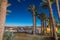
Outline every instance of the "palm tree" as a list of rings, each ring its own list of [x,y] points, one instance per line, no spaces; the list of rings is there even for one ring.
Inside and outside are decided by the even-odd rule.
[[[50,15],[52,22],[53,26],[52,24],[53,28],[53,32],[54,34],[53,33],[55,40],[58,40],[57,35],[55,29],[56,29],[55,22],[53,14],[51,5],[50,0],[47,0],[48,2],[49,7]]]
[[[60,23],[60,16],[59,7],[59,3],[58,5],[59,1],[60,0],[50,0],[50,1],[52,5],[55,1],[56,5],[56,8],[58,13],[59,25]],[[47,2],[47,0],[42,0],[45,2]],[[45,6],[47,6],[46,4]]]
[[[33,20],[33,33],[35,36],[36,32],[36,10],[35,5],[33,5],[29,7],[29,11],[32,12]]]
[[[0,40],[3,40],[3,36],[4,30],[4,26],[6,14],[7,2],[7,0],[1,0],[0,5]]]
[[[56,29],[55,22],[52,9],[51,4],[51,0],[46,0],[46,1],[48,4],[49,9],[50,13],[51,21],[52,21],[53,31],[53,35],[55,39],[56,40],[58,40],[57,35],[55,29]]]
[[[60,23],[60,17],[59,6],[58,1],[60,0],[55,0],[56,4],[56,6],[58,14],[59,20],[59,25]]]
[[[46,29],[46,23],[45,25],[46,20],[45,22],[46,18],[46,14],[44,13],[39,14],[37,15],[38,17],[41,21],[41,26],[42,24],[41,29],[41,33],[45,34],[44,30]]]
[[[53,37],[53,33],[52,26],[53,28],[52,24],[51,20],[52,22],[51,18],[48,18],[48,27],[50,28],[50,32]]]

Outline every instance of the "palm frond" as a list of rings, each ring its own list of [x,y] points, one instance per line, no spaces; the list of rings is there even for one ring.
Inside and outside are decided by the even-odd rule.
[[[45,13],[40,13],[42,14],[38,14],[38,18],[42,20],[45,20],[47,18]]]
[[[50,0],[50,2],[55,2],[55,0]],[[47,0],[43,0],[43,2],[47,2]]]
[[[7,7],[11,6],[11,3],[8,3]]]
[[[41,4],[41,7],[44,9],[48,8],[48,3],[45,3]]]
[[[11,13],[11,10],[7,10],[8,13]]]
[[[10,15],[8,14],[11,13],[11,10],[7,10],[6,15]]]
[[[32,12],[35,11],[33,12],[37,13],[37,7],[36,9],[35,5],[30,5],[28,9],[31,13]]]
[[[55,1],[56,0],[50,0],[50,2],[52,5]],[[47,0],[43,0],[43,2],[48,3]]]

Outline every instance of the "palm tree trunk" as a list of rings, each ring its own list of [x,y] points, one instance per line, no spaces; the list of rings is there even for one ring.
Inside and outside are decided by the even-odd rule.
[[[50,33],[52,37],[53,35],[52,24],[52,22],[50,21],[52,21],[50,17],[48,20],[49,24],[48,24],[50,28]]]
[[[58,13],[59,23],[60,25],[60,16],[59,7],[58,0],[55,0],[56,4],[57,11]]]
[[[49,20],[50,24],[50,31],[52,37],[53,35],[53,30],[52,26],[53,28],[52,24],[51,19]]]
[[[41,19],[41,34],[43,34],[43,21]]]
[[[36,20],[35,11],[33,11],[33,28],[34,26],[33,30],[33,34],[36,35]]]
[[[56,31],[54,30],[56,29],[55,22],[53,15],[52,9],[51,5],[50,0],[47,0],[48,2],[50,14],[51,20],[52,20],[53,32],[55,40],[58,40]]]
[[[46,20],[44,20],[44,35],[46,35],[45,31],[46,29]]]
[[[7,0],[1,0],[0,5],[1,3],[0,10],[0,40],[3,40],[3,36],[4,30],[4,26],[6,14],[6,10],[7,4]]]
[[[42,25],[41,30],[42,34],[46,34],[44,33],[45,29],[45,20],[42,20]]]
[[[45,29],[45,20],[43,20],[43,34],[45,34],[45,31],[44,33]]]

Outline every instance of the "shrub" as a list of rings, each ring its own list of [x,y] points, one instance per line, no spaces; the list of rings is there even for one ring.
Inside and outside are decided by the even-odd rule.
[[[9,32],[4,32],[4,36],[3,40],[13,40],[13,36],[14,36],[13,32],[7,31]]]

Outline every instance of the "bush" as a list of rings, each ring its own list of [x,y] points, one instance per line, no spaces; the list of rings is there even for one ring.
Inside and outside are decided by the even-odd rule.
[[[3,40],[13,40],[13,36],[14,36],[13,32],[7,31],[9,32],[4,32],[4,36]]]

